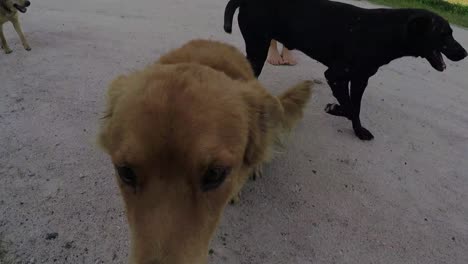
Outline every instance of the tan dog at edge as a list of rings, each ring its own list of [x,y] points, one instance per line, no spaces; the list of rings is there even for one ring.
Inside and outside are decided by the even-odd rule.
[[[3,24],[9,21],[13,24],[15,30],[19,36],[24,48],[28,51],[32,50],[31,49],[23,33],[20,25],[18,11],[25,13],[30,5],[30,1],[24,0],[0,0],[0,37],[1,47],[7,55],[13,51],[9,47],[6,41],[3,31]]]
[[[112,82],[108,91],[107,114],[103,121],[99,138],[100,145],[110,156],[115,168],[118,182],[125,205],[131,233],[131,245],[130,264],[206,264],[210,241],[228,202],[238,194],[248,177],[257,172],[262,164],[270,160],[273,148],[281,134],[289,132],[297,121],[301,120],[303,110],[311,95],[311,82],[301,82],[278,97],[273,96],[257,81],[245,56],[234,47],[220,42],[204,40],[194,40],[160,58],[158,62],[142,70],[118,77]]]

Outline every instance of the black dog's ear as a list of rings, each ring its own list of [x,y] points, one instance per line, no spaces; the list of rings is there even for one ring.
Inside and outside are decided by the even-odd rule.
[[[421,15],[415,15],[411,17],[408,21],[407,28],[409,36],[423,36],[429,33],[432,29],[433,20],[431,16],[427,15],[419,14]]]

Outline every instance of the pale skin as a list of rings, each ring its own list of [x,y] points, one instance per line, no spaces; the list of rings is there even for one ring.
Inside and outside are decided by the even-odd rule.
[[[275,40],[271,40],[270,47],[269,47],[267,60],[269,64],[276,65],[296,65],[297,61],[290,50],[283,46],[283,48],[280,55],[278,51],[277,45],[277,41]]]

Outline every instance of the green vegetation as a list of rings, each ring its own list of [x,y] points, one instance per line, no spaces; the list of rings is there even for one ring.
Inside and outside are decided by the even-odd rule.
[[[468,5],[457,4],[455,3],[451,3],[441,0],[369,0],[369,1],[377,4],[384,5],[392,7],[407,8],[420,8],[429,10],[435,12],[448,20],[452,23],[465,27],[468,27]]]

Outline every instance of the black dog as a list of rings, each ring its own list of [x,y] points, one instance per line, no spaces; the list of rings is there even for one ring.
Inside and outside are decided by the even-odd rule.
[[[370,140],[374,137],[366,128],[362,127],[359,116],[362,96],[370,77],[374,75],[382,65],[388,64],[392,60],[406,56],[423,57],[438,71],[442,71],[446,68],[441,53],[451,60],[458,61],[466,57],[468,52],[452,37],[452,30],[448,22],[437,14],[422,9],[365,9],[342,3],[324,0],[230,0],[226,7],[223,27],[228,34],[232,32],[232,22],[235,11],[239,6],[238,22],[246,45],[247,56],[258,78],[267,56],[268,48],[272,38],[282,43],[289,49],[297,49],[327,66],[325,76],[339,104],[328,104],[324,110],[331,115],[346,117],[351,120],[356,135],[362,140]]]

